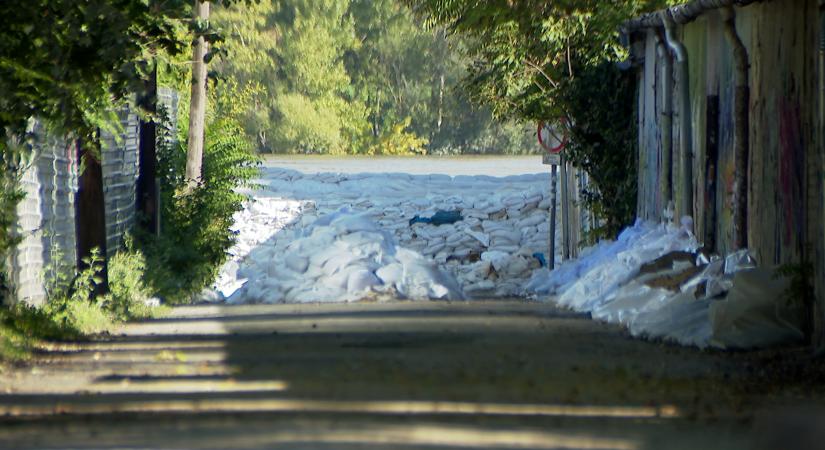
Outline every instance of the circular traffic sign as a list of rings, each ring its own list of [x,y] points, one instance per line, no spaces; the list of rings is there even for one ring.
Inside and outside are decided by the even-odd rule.
[[[565,147],[568,142],[567,129],[567,121],[563,119],[556,123],[552,124],[541,121],[538,124],[537,135],[539,143],[547,152],[555,154],[560,153]]]

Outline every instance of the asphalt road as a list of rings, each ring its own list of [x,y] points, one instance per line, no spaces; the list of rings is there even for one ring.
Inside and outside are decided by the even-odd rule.
[[[6,371],[0,384],[0,449],[69,448],[420,449],[526,448],[531,449],[685,449],[814,448],[823,441],[822,395],[783,386],[766,389],[755,380],[754,354],[712,353],[631,339],[623,331],[544,304],[506,302],[409,302],[313,305],[202,306],[179,308],[164,319],[126,325],[116,334],[88,342],[60,344],[44,351],[35,364]]]

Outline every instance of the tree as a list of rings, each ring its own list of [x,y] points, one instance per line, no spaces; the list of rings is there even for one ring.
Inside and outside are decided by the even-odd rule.
[[[196,37],[193,47],[191,93],[190,102],[186,173],[186,178],[191,186],[200,181],[203,155],[206,102],[207,67],[206,58],[208,46],[205,36],[201,34]],[[203,0],[194,0],[194,19],[199,29],[208,28],[210,2]]]
[[[633,217],[628,205],[635,204],[635,189],[628,188],[635,182],[635,155],[632,143],[634,139],[624,132],[635,130],[626,97],[611,95],[591,96],[601,86],[624,86],[625,91],[632,90],[617,72],[615,64],[627,56],[619,38],[620,26],[632,17],[669,3],[664,0],[614,0],[607,2],[596,0],[496,0],[485,2],[470,0],[406,0],[431,28],[446,27],[453,34],[465,36],[467,54],[473,62],[463,83],[474,101],[491,107],[496,116],[535,121],[566,121],[577,141],[569,155],[588,172],[600,192],[589,192],[592,205],[607,221],[606,234],[614,234]],[[613,152],[604,150],[605,145],[614,145]],[[614,122],[604,121],[609,116]],[[623,114],[609,114],[618,111]]]
[[[170,37],[174,28],[181,25],[181,4],[175,1],[159,2],[144,2],[120,0],[11,0],[0,3],[0,93],[0,149],[4,156],[13,151],[7,146],[12,137],[25,135],[28,118],[36,116],[75,140],[82,168],[78,198],[78,261],[80,265],[94,246],[105,250],[105,223],[102,219],[102,179],[100,175],[100,129],[115,130],[117,121],[113,104],[126,98],[128,92],[139,92],[145,74],[140,70],[151,46],[175,53],[182,48],[183,43]]]
[[[260,92],[246,110],[242,121],[248,137],[257,142],[258,150],[268,152],[361,153],[406,148],[406,142],[428,139],[427,152],[442,153],[501,151],[521,152],[534,148],[520,125],[495,123],[487,108],[473,106],[457,86],[465,72],[465,57],[456,49],[462,45],[460,38],[446,39],[445,32],[435,32],[424,29],[408,7],[396,0],[285,0],[277,2],[263,0],[242,10],[235,8],[216,8],[211,22],[233,38],[225,43],[230,57],[213,66],[221,83],[232,80],[242,91],[249,88]]]
[[[49,124],[56,132],[65,134],[76,142],[82,170],[78,203],[80,209],[78,228],[84,232],[79,236],[78,259],[82,261],[93,246],[105,247],[105,225],[99,219],[102,197],[100,173],[100,130],[117,131],[116,105],[127,100],[131,93],[142,94],[155,55],[159,53],[178,54],[187,47],[192,5],[187,0],[4,0],[0,5],[0,93],[0,151],[4,157],[13,153],[8,143],[25,135],[28,120],[35,116]],[[95,224],[93,232],[86,222],[87,219]]]

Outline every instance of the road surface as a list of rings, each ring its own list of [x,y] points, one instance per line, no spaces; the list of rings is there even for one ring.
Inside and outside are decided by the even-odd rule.
[[[822,393],[800,391],[798,387],[760,384],[759,355],[714,353],[630,339],[622,330],[541,303],[498,301],[494,302],[401,302],[346,304],[199,306],[177,308],[164,319],[126,325],[115,334],[84,342],[57,345],[41,354],[34,365],[9,370],[2,378],[0,448],[80,448],[407,449],[527,448],[532,449],[684,449],[817,448],[823,437]]]

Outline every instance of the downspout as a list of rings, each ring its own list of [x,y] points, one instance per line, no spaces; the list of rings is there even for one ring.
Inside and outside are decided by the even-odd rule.
[[[820,1],[820,34],[819,63],[819,84],[820,90],[819,103],[820,139],[820,145],[822,145],[825,138],[825,1]]]
[[[679,207],[679,214],[694,217],[693,210],[693,184],[692,165],[693,161],[692,148],[692,126],[691,103],[688,58],[687,50],[683,44],[677,40],[674,29],[675,25],[669,11],[662,11],[661,16],[665,29],[666,42],[675,55],[676,59],[676,68],[679,73],[680,103],[680,161],[682,198]]]
[[[735,74],[734,118],[734,186],[733,193],[734,249],[748,248],[748,224],[749,154],[749,99],[750,93],[748,75],[749,66],[747,50],[736,31],[734,7],[729,6],[721,10],[724,23],[724,33],[733,51]]]
[[[673,201],[672,178],[672,120],[673,116],[672,105],[672,61],[663,39],[660,33],[656,31],[655,36],[657,54],[663,63],[660,82],[661,86],[662,109],[661,116],[662,165],[663,171],[660,181],[660,193],[662,197],[662,205],[664,209]]]
[[[825,0],[821,0],[819,5],[820,25],[819,36],[820,40],[819,53],[819,145],[820,149],[824,147],[825,139]],[[825,354],[825,317],[823,314],[825,308],[822,290],[823,284],[822,277],[819,277],[819,286],[814,287],[821,290],[818,296],[819,302],[819,306],[814,308],[815,312],[818,308],[819,314],[815,318],[814,326],[816,333],[816,338],[815,346],[817,355],[821,355]],[[825,165],[825,153],[820,155],[821,159],[821,164]],[[821,197],[820,202],[825,201]],[[821,274],[824,268],[820,268]],[[822,227],[819,232],[823,232]]]

